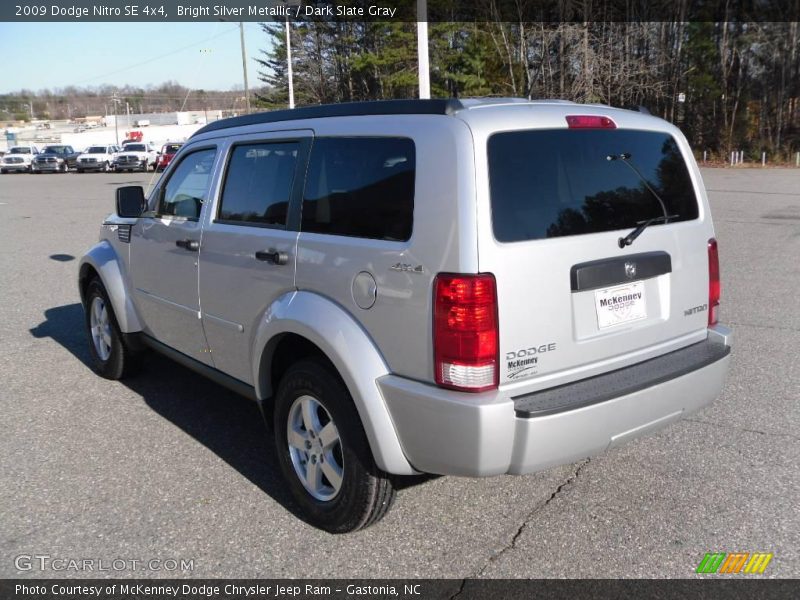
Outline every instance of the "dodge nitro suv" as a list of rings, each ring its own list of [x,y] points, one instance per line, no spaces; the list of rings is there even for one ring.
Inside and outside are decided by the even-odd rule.
[[[483,476],[530,473],[593,455],[666,426],[707,405],[720,393],[729,364],[732,333],[718,322],[720,298],[718,251],[705,190],[687,141],[677,127],[641,112],[558,101],[492,100],[392,101],[321,106],[243,116],[208,124],[180,149],[148,198],[136,185],[116,190],[116,212],[103,223],[99,242],[81,259],[79,282],[94,369],[111,380],[131,374],[143,350],[153,349],[256,401],[273,433],[278,462],[292,494],[308,521],[331,532],[353,531],[376,522],[390,509],[397,477],[421,473]]]

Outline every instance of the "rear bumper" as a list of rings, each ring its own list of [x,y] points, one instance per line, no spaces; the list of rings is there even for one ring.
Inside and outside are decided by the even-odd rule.
[[[529,473],[588,457],[659,429],[711,403],[721,391],[729,367],[731,340],[730,330],[719,326],[711,330],[707,341],[637,365],[559,388],[557,397],[575,399],[575,403],[553,401],[553,390],[515,399],[498,392],[471,394],[454,392],[391,375],[378,380],[406,456],[414,468],[423,472],[470,476]],[[587,389],[596,390],[596,402],[588,397]],[[652,380],[643,381],[641,373],[653,373]]]

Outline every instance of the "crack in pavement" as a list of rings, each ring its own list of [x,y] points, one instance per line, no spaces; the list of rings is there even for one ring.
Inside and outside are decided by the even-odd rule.
[[[739,428],[710,421],[706,421],[698,419],[686,418],[683,420],[690,422],[719,428],[732,431],[762,435],[768,437],[787,437],[794,440],[800,440],[800,436],[796,436],[788,433],[770,432],[745,428]]]
[[[765,325],[761,324],[730,321],[727,321],[723,324],[739,327],[747,327],[761,329],[766,329],[784,331],[799,332],[800,329],[794,327],[786,326]]]
[[[462,578],[460,584],[459,589],[457,590],[455,594],[451,595],[448,599],[449,600],[453,600],[462,594],[464,590],[466,584],[467,578]]]
[[[496,562],[507,552],[514,549],[520,537],[530,522],[537,513],[545,509],[549,504],[555,500],[564,489],[574,483],[578,478],[583,469],[590,463],[591,458],[587,458],[578,463],[574,471],[564,482],[560,484],[545,502],[535,507],[531,512],[527,514],[509,542],[496,553],[489,557],[485,564],[478,570],[466,578],[462,579],[459,590],[448,599],[453,600],[461,595],[468,579],[480,578],[490,566]]]

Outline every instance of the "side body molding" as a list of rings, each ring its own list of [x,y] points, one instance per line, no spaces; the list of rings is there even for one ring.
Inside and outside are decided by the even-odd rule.
[[[291,333],[304,337],[321,349],[338,371],[351,394],[362,422],[377,465],[386,472],[401,475],[417,474],[405,457],[387,407],[377,384],[379,378],[389,373],[388,367],[377,349],[364,330],[343,308],[318,294],[302,291],[294,291],[279,298],[265,312],[257,328],[253,342],[254,376],[257,397],[264,400],[274,393],[270,388],[269,375],[274,350],[283,334]]]
[[[97,271],[107,291],[120,328],[123,333],[133,333],[143,330],[131,299],[130,291],[126,287],[127,275],[124,262],[120,259],[115,250],[108,241],[102,240],[91,248],[82,258],[80,262],[79,280],[83,280],[86,266],[89,265]]]

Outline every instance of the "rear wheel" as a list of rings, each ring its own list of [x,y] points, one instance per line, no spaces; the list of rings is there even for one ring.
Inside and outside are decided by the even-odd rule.
[[[275,438],[280,466],[294,498],[311,524],[333,533],[351,532],[371,525],[385,516],[394,500],[394,489],[388,475],[376,466],[357,411],[345,386],[326,364],[316,360],[303,360],[290,368],[281,381],[275,401]]]
[[[99,279],[95,278],[88,285],[85,297],[85,322],[90,344],[90,352],[92,360],[92,368],[100,375],[106,378],[115,380],[123,378],[133,373],[139,365],[138,356],[129,348],[125,344],[105,288]]]

